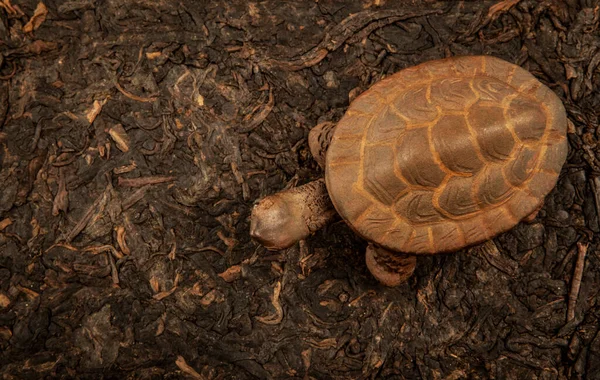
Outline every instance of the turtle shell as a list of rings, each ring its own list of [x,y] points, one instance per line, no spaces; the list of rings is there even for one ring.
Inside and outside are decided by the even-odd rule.
[[[556,95],[527,71],[511,63],[489,56],[470,56],[431,61],[401,71],[377,83],[354,100],[335,130],[326,157],[325,175],[327,187],[335,208],[355,232],[364,238],[390,250],[418,254],[429,254],[452,251],[484,241],[513,227],[541,206],[544,198],[554,187],[568,151],[566,136],[567,120],[564,106]]]

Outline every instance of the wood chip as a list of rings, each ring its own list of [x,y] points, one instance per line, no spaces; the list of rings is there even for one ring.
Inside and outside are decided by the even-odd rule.
[[[110,128],[109,134],[115,143],[118,149],[124,152],[128,152],[130,148],[129,149],[130,143],[130,139],[127,133],[121,124],[118,124]]]
[[[90,125],[91,124],[92,124],[101,111],[104,105],[107,101],[107,98],[104,99],[100,101],[99,100],[95,100],[92,107],[86,114],[86,118]]]
[[[39,297],[39,293],[36,292],[28,288],[24,287],[20,285],[16,285],[16,288],[24,294],[26,295],[26,296],[29,300],[33,300]]]
[[[229,283],[239,279],[241,276],[241,266],[239,265],[235,265],[230,267],[226,270],[218,275],[220,277],[225,281]]]

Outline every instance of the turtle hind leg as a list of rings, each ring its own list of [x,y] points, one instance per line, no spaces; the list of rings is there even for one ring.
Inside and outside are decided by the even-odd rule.
[[[332,135],[336,125],[332,122],[325,122],[319,124],[312,128],[309,133],[308,140],[310,150],[313,157],[318,164],[323,169],[325,165],[326,152],[331,141]]]
[[[392,252],[370,243],[366,251],[366,261],[367,267],[373,276],[382,284],[391,287],[398,286],[412,276],[416,263],[416,256],[412,255],[408,255],[396,252]]]

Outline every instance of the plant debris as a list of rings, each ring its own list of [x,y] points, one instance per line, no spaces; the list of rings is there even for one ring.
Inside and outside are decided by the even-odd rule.
[[[0,0],[0,377],[8,379],[73,378],[320,379],[324,378],[523,379],[600,378],[599,297],[600,282],[599,217],[600,8],[592,1],[395,1],[385,0],[335,1],[108,1]],[[562,100],[570,117],[568,163],[533,224],[524,223],[482,245],[447,255],[419,258],[415,274],[405,285],[392,289],[381,286],[369,274],[363,258],[366,244],[340,221],[286,251],[271,252],[250,240],[248,218],[255,199],[322,177],[321,169],[309,152],[307,138],[313,125],[339,121],[352,99],[389,74],[422,62],[451,56],[490,54],[522,66],[551,88]]]

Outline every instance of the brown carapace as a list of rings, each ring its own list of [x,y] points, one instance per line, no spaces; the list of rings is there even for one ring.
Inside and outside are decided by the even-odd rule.
[[[416,255],[455,251],[484,241],[510,229],[539,210],[545,197],[555,185],[568,151],[566,112],[559,98],[525,69],[497,58],[486,56],[470,56],[431,61],[401,71],[377,83],[354,100],[334,130],[329,124],[316,129],[309,140],[313,154],[320,161],[324,159],[326,190],[337,212],[357,234],[371,243],[367,252],[367,265],[372,274],[384,284],[392,286],[402,282],[413,273]],[[264,218],[263,212],[253,212],[251,224]],[[286,226],[273,226],[281,236],[286,236]],[[260,240],[260,232],[252,234]]]

